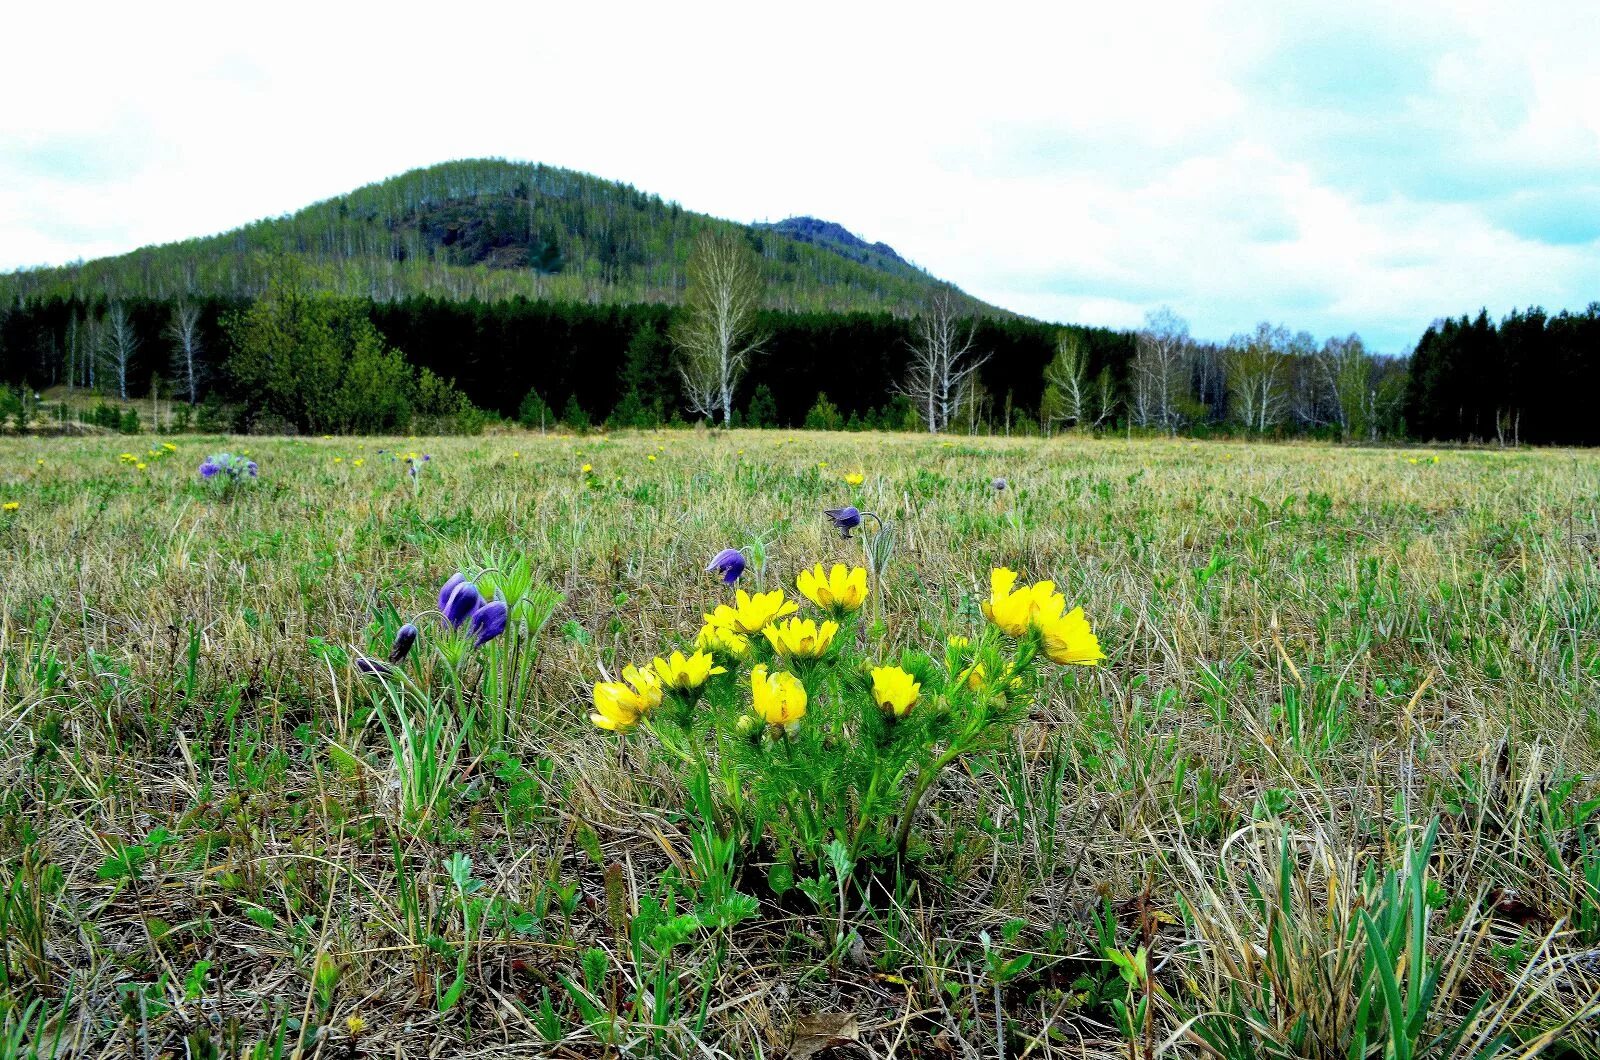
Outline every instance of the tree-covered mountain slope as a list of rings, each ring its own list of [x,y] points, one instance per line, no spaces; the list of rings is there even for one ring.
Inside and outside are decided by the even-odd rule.
[[[869,244],[836,224],[801,217],[771,225],[741,225],[694,212],[625,184],[543,165],[480,158],[421,168],[306,207],[290,216],[262,220],[232,231],[66,266],[22,270],[0,277],[0,296],[7,302],[61,295],[166,298],[181,296],[251,297],[263,290],[272,252],[284,251],[310,263],[319,286],[338,293],[386,302],[413,295],[491,301],[518,297],[589,304],[674,303],[680,298],[693,237],[708,227],[740,228],[760,255],[767,308],[785,310],[914,312],[947,284],[911,265],[884,244]],[[1002,312],[972,300],[979,313]]]

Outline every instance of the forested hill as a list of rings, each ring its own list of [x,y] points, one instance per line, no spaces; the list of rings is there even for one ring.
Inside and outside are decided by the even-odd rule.
[[[693,237],[708,227],[741,229],[760,256],[768,309],[798,311],[886,311],[900,316],[917,311],[935,290],[954,288],[911,265],[884,244],[869,244],[837,225],[801,217],[773,225],[741,225],[699,214],[624,184],[554,167],[488,159],[449,162],[413,171],[307,207],[290,216],[263,220],[224,234],[142,249],[85,263],[0,274],[0,304],[54,296],[95,298],[254,297],[264,288],[271,251],[285,251],[314,264],[319,285],[333,292],[383,302],[419,295],[456,300],[493,301],[515,297],[583,304],[676,303],[680,298]],[[968,298],[971,309],[986,316],[1003,312]]]

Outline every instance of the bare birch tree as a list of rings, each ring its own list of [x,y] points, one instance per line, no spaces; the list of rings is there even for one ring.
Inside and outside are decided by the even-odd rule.
[[[989,354],[975,351],[975,322],[958,318],[956,304],[948,291],[942,291],[933,297],[926,310],[915,322],[908,373],[898,392],[909,398],[930,433],[938,433],[947,430],[973,398],[976,373],[988,359]]]
[[[103,344],[104,359],[115,381],[118,397],[123,400],[128,399],[128,372],[138,348],[138,340],[125,307],[121,302],[113,302],[108,312]]]
[[[1098,381],[1091,380],[1089,374],[1089,357],[1080,337],[1069,332],[1064,332],[1058,337],[1055,356],[1045,369],[1044,378],[1046,385],[1043,412],[1048,423],[1062,422],[1074,427],[1098,427],[1112,414],[1111,382],[1108,370],[1103,370]]]
[[[1136,352],[1130,368],[1130,413],[1135,424],[1142,427],[1154,427],[1175,434],[1184,421],[1189,382],[1187,355],[1190,344],[1188,323],[1169,308],[1163,307],[1147,314],[1145,324],[1136,337]]]
[[[1288,387],[1290,363],[1289,336],[1286,328],[1262,321],[1252,335],[1235,337],[1224,358],[1229,392],[1235,416],[1247,429],[1263,433],[1280,423],[1288,407]]]
[[[673,340],[679,352],[679,369],[690,410],[726,426],[730,425],[735,390],[750,361],[766,340],[754,330],[762,294],[762,282],[754,253],[737,230],[706,230],[696,239],[688,264],[684,311],[673,331]]]
[[[1323,394],[1329,417],[1339,430],[1342,438],[1365,437],[1368,432],[1369,393],[1372,374],[1372,360],[1359,336],[1354,334],[1344,338],[1329,338],[1316,356],[1316,377]]]
[[[174,344],[172,364],[179,391],[185,395],[190,406],[197,403],[201,368],[200,358],[199,309],[191,303],[180,301],[175,308],[168,330]]]

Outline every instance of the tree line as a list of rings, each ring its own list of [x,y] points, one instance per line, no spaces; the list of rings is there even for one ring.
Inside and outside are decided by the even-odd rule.
[[[0,380],[15,390],[0,397],[0,418],[32,389],[60,386],[126,400],[157,396],[198,409],[191,422],[234,430],[331,432],[474,428],[495,417],[531,425],[644,427],[706,419],[725,425],[897,429],[1025,434],[1073,430],[1320,437],[1362,441],[1392,438],[1595,444],[1600,431],[1580,410],[1600,377],[1600,302],[1581,313],[1518,310],[1496,324],[1486,316],[1442,320],[1427,330],[1410,359],[1376,355],[1354,334],[1323,339],[1267,322],[1221,343],[1196,341],[1181,316],[1159,309],[1132,333],[971,314],[968,305],[937,291],[918,314],[786,312],[764,308],[747,248],[734,239],[697,255],[683,303],[584,304],[516,298],[498,301],[415,296],[384,302],[320,292],[294,258],[281,258],[260,297],[179,299],[46,297],[0,309]]]

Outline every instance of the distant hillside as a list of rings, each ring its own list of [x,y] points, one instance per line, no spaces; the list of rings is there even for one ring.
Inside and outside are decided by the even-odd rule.
[[[834,223],[796,217],[774,225],[742,225],[691,212],[630,186],[563,169],[490,159],[449,162],[409,172],[305,208],[290,216],[263,220],[229,232],[69,266],[24,270],[0,276],[0,301],[61,295],[168,298],[183,294],[229,298],[254,296],[264,285],[267,250],[283,249],[316,265],[321,285],[339,293],[386,302],[413,295],[492,301],[516,297],[587,304],[674,303],[681,298],[686,262],[695,234],[708,227],[741,229],[762,258],[768,308],[781,310],[914,312],[936,290],[955,288],[916,268],[884,244],[868,244]],[[1001,310],[970,300],[979,313],[1006,315]]]

